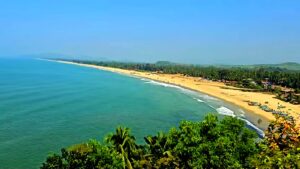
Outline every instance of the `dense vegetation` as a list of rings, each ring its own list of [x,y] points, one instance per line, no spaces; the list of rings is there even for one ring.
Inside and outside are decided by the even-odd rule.
[[[246,128],[244,122],[232,117],[226,117],[220,121],[215,115],[208,115],[203,121],[199,122],[181,121],[179,128],[173,128],[167,133],[160,132],[154,136],[149,136],[145,137],[145,144],[141,145],[137,144],[134,137],[128,128],[117,128],[116,132],[107,136],[104,144],[92,139],[87,143],[73,146],[67,149],[62,149],[60,155],[54,154],[48,157],[41,167],[43,169],[66,169],[89,168],[174,168],[300,168],[300,149],[299,140],[300,134],[293,120],[282,116],[276,116],[276,120],[271,123],[266,133],[266,138],[259,140],[254,132]]]
[[[169,62],[163,61],[158,62],[154,64],[144,63],[133,63],[111,62],[92,61],[74,60],[68,60],[74,62],[87,64],[91,64],[101,66],[113,67],[117,68],[142,71],[149,71],[161,73],[176,74],[182,74],[194,77],[201,77],[209,80],[218,81],[223,81],[228,85],[232,85],[236,87],[242,88],[253,89],[252,91],[259,91],[272,92],[276,94],[278,99],[295,104],[300,104],[300,71],[293,71],[276,67],[263,67],[251,68],[231,67],[223,68],[225,67],[202,66],[192,65],[174,64]],[[281,87],[286,87],[291,89],[287,91],[282,89]]]
[[[274,67],[290,70],[295,70],[300,71],[300,64],[295,62],[284,62],[286,63],[276,64],[263,64],[253,65],[247,66],[246,64],[246,67],[252,68],[269,67]]]
[[[246,65],[213,65],[217,67],[230,68],[234,67],[247,68],[253,69],[264,68],[268,69],[271,68],[279,68],[289,70],[300,71],[300,64],[295,62],[284,62],[286,63],[274,64],[262,64]]]
[[[188,65],[172,64],[168,62],[158,62],[154,64],[144,63],[133,63],[111,62],[103,62],[75,60],[71,60],[79,63],[92,64],[102,66],[106,66],[132,70],[151,71],[174,74],[178,73],[195,77],[201,77],[212,80],[233,81],[242,82],[246,79],[251,79],[258,84],[267,79],[271,84],[278,85],[295,89],[300,89],[300,72],[296,71],[289,71],[284,69],[271,67],[267,68],[250,69],[240,68],[220,68],[211,66],[207,67],[192,65]]]

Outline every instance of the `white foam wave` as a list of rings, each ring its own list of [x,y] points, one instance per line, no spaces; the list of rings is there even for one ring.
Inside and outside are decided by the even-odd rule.
[[[183,92],[190,95],[194,96],[196,95],[200,97],[200,98],[195,99],[200,102],[205,102],[205,100],[218,101],[220,100],[216,98],[208,95],[196,92],[192,90],[188,89],[175,85],[167,83],[155,81],[153,80],[142,78],[140,79],[147,82],[144,83],[146,83],[156,85],[162,86],[165,87],[169,87],[179,89]]]
[[[193,98],[199,102],[203,103],[204,101],[198,98]]]
[[[238,117],[238,119],[245,121],[247,125],[248,126],[255,130],[256,130],[257,133],[262,137],[264,137],[265,136],[264,131],[259,128],[249,121],[243,118]]]
[[[240,115],[241,117],[245,117],[245,112],[241,109],[239,109]]]
[[[209,104],[206,104],[213,109],[217,109],[215,107]]]
[[[233,111],[227,108],[222,106],[222,107],[216,109],[218,113],[223,115],[235,117],[236,116]]]
[[[262,137],[264,137],[265,136],[264,131],[259,128],[249,121],[241,117],[237,117],[237,118],[246,122],[247,126],[248,126],[253,129]],[[229,116],[236,117],[236,116],[233,111],[225,107],[221,107],[216,109],[218,113],[224,115]]]
[[[185,90],[183,88],[178,86],[166,83],[154,81],[152,80],[146,82],[144,83],[154,84],[152,85],[157,85],[165,87],[170,87]]]
[[[165,87],[169,87],[179,89],[183,91],[189,92],[193,92],[190,90],[186,89],[179,86],[174,85],[166,83],[156,81],[143,78],[140,79],[147,82],[144,83],[154,84],[152,85],[157,85]],[[237,118],[240,119],[246,122],[247,126],[251,127],[253,129],[262,137],[266,136],[265,135],[264,132],[252,123],[249,121],[243,118],[245,113],[244,111],[240,109],[241,114],[239,115],[242,116]],[[236,116],[233,111],[226,107],[222,106],[216,109],[218,113],[224,115],[233,117],[237,117]],[[214,97],[207,95],[204,94],[200,96],[205,100],[213,100],[217,101],[218,99]],[[193,98],[199,102],[204,102],[204,101],[198,98]],[[208,104],[208,106],[213,107],[211,108],[215,109],[214,107]]]
[[[207,95],[203,94],[202,96],[204,99],[211,100],[219,100],[217,98]]]
[[[169,87],[179,89],[181,90],[189,93],[193,91],[186,89],[179,86],[174,85],[166,83],[156,81],[143,78],[140,80],[147,81],[144,83],[154,84],[152,85],[157,85],[165,87]],[[262,137],[266,136],[265,135],[264,132],[252,123],[249,121],[243,118],[245,113],[242,109],[238,110],[241,112],[240,117],[237,118],[244,121],[245,121],[247,125],[248,126],[254,130]],[[216,109],[216,110],[219,114],[233,117],[237,117],[236,116],[233,111],[226,107],[222,106]],[[210,96],[204,94],[200,96],[205,100],[212,100],[216,101],[219,99]],[[193,98],[199,102],[203,103],[204,101],[198,98]],[[214,109],[215,109],[214,107],[208,104],[206,104]]]

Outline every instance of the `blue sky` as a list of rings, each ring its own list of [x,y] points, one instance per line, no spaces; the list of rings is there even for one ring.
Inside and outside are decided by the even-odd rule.
[[[113,60],[147,62],[153,62],[159,60],[167,60],[176,62],[208,64],[242,64],[265,63],[276,63],[290,61],[300,62],[300,1],[295,0],[184,0],[73,0],[1,0],[0,5],[0,56],[16,56],[36,54],[53,53],[90,58],[105,58]]]

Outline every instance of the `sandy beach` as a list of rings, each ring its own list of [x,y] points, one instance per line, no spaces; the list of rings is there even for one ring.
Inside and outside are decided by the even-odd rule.
[[[278,104],[283,106],[286,108],[281,108],[281,111],[287,112],[291,115],[297,120],[297,124],[299,124],[300,118],[300,105],[295,105],[276,99],[275,95],[266,93],[252,92],[245,92],[233,87],[227,86],[221,82],[216,82],[210,81],[196,77],[189,77],[178,74],[164,74],[152,72],[144,72],[107,67],[86,64],[82,64],[66,61],[54,61],[57,62],[67,64],[71,64],[88,67],[119,73],[134,76],[150,79],[161,82],[168,83],[176,85],[196,91],[210,95],[228,102],[237,106],[247,111],[252,113],[251,116],[257,116],[257,119],[261,118],[263,119],[272,120],[275,118],[271,112],[266,112],[257,106],[249,106],[247,101],[251,101],[256,102],[267,105],[271,109],[277,110]]]

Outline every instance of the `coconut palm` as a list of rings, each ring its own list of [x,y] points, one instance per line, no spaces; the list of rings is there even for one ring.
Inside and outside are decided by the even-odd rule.
[[[168,137],[162,132],[160,132],[156,135],[158,136],[149,136],[144,138],[145,142],[148,144],[149,148],[150,154],[147,155],[147,157],[150,161],[154,161],[153,167],[156,168],[169,168],[169,167],[173,168],[177,168],[178,166],[177,160],[176,158],[172,153],[168,143]]]
[[[135,142],[135,137],[130,134],[130,129],[125,127],[126,128],[118,127],[115,134],[112,134],[107,137],[106,140],[108,143],[112,144],[116,151],[122,155],[123,163],[123,167],[126,168],[132,168],[132,158],[137,149],[137,146]]]
[[[160,156],[162,155],[165,150],[166,152],[167,146],[167,138],[165,134],[161,132],[160,132],[156,135],[158,136],[149,136],[144,138],[145,142],[149,145],[149,150],[150,148],[151,154],[153,154],[155,156]]]

